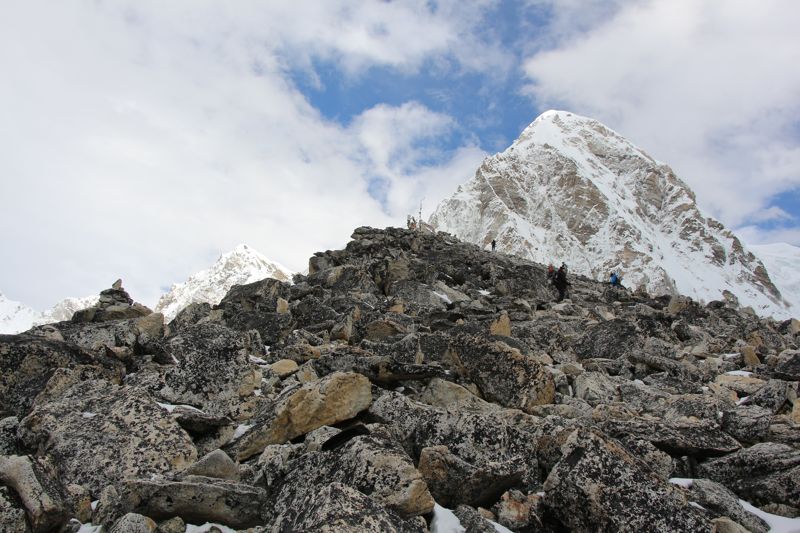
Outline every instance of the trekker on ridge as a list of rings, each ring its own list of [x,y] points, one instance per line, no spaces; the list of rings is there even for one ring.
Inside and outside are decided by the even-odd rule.
[[[570,284],[567,280],[567,270],[566,266],[563,262],[555,275],[554,284],[559,293],[558,302],[561,302],[566,297],[568,297],[567,288]]]

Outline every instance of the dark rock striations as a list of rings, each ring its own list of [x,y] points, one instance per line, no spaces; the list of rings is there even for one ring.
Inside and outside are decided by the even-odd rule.
[[[557,304],[543,266],[501,254],[488,253],[446,235],[395,229],[358,228],[345,249],[318,253],[310,259],[308,276],[296,276],[293,284],[268,279],[232,288],[218,306],[191,305],[166,326],[162,316],[134,303],[119,283],[103,293],[97,306],[77,313],[71,320],[0,338],[0,531],[76,530],[78,521],[103,525],[108,531],[183,531],[186,524],[220,523],[235,530],[266,531],[424,532],[430,527],[436,503],[451,508],[468,531],[494,531],[493,521],[517,531],[657,531],[766,530],[766,525],[739,505],[739,498],[788,517],[800,512],[800,407],[797,366],[800,340],[796,329],[739,309],[734,299],[702,305],[685,298],[612,291],[586,277],[570,276],[570,299]],[[672,477],[697,479],[685,489],[668,482]]]

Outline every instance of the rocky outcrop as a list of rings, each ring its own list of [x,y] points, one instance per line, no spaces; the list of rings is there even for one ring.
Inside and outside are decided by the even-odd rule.
[[[270,279],[233,287],[220,304],[189,307],[166,328],[159,314],[91,322],[63,322],[0,338],[0,406],[0,452],[5,462],[0,479],[0,525],[19,531],[75,529],[70,519],[125,531],[184,531],[188,524],[211,522],[238,529],[425,532],[436,503],[450,506],[468,530],[489,531],[495,521],[515,531],[675,530],[758,529],[760,523],[738,504],[738,497],[784,516],[796,513],[800,411],[799,391],[790,368],[800,337],[784,324],[754,317],[726,301],[702,306],[688,299],[655,298],[621,289],[611,294],[587,278],[571,276],[571,301],[556,304],[543,267],[501,253],[489,254],[444,234],[358,228],[345,249],[319,253],[310,262],[309,276],[296,276],[293,285]],[[708,478],[691,489],[673,487],[668,478]]]
[[[141,304],[135,303],[127,292],[122,287],[122,280],[117,280],[111,288],[101,291],[98,303],[91,307],[81,310],[75,312],[72,317],[72,321],[80,323],[93,322],[100,322],[125,319],[135,318],[151,314],[152,310]]]
[[[699,510],[691,506],[678,489],[652,475],[646,465],[631,455],[620,445],[591,431],[579,430],[572,434],[562,448],[562,460],[555,465],[544,483],[545,505],[556,513],[561,521],[574,531],[687,531],[706,532],[711,528],[709,522]]]
[[[57,398],[39,405],[21,421],[18,436],[25,446],[38,453],[52,458],[61,479],[81,484],[97,495],[106,486],[130,477],[144,477],[155,474],[181,470],[196,460],[197,452],[189,436],[155,401],[149,393],[135,388],[114,385],[104,381],[93,380],[80,382],[68,388]]]

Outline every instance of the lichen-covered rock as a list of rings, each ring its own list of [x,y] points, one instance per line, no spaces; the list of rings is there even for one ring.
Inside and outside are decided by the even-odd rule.
[[[741,442],[748,443],[754,443],[760,441],[767,435],[773,415],[771,411],[762,407],[755,405],[750,406],[738,406],[734,409],[728,410],[723,412],[721,423],[723,430]]]
[[[70,343],[52,340],[43,337],[28,335],[0,335],[0,416],[25,416],[29,411],[37,394],[43,389],[55,371],[60,368],[70,368],[80,365],[94,365],[107,379],[118,382],[121,378],[123,369],[121,364],[101,355],[93,355]]]
[[[795,505],[800,501],[800,450],[794,449],[787,445],[771,443],[759,443],[731,454],[700,463],[697,467],[698,476],[721,483],[745,500],[756,505],[775,503]]]
[[[69,513],[63,497],[63,488],[59,483],[53,464],[45,458],[33,458],[26,456],[0,456],[0,483],[11,487],[19,497],[25,509],[33,533],[44,533],[63,525],[69,519]]]
[[[110,533],[154,533],[157,528],[157,523],[150,518],[136,513],[127,513],[113,524],[110,530]]]
[[[334,482],[321,487],[316,487],[311,491],[304,491],[294,506],[284,509],[273,522],[272,531],[283,533],[299,531],[313,531],[323,533],[424,533],[426,529],[423,524],[413,520],[404,520],[395,513],[376,502],[374,499],[343,483]]]
[[[211,415],[237,417],[237,411],[243,399],[252,396],[253,390],[260,385],[260,376],[250,364],[249,357],[261,355],[263,351],[261,340],[256,333],[240,333],[217,323],[204,323],[185,328],[165,340],[162,349],[164,355],[175,364],[168,365],[159,383],[160,388],[154,393],[169,403],[191,405]]]
[[[25,510],[17,503],[16,499],[9,488],[0,485],[0,531],[6,532],[25,533],[31,533],[31,529],[26,519]]]
[[[336,372],[317,381],[306,384],[294,389],[287,389],[286,393],[278,399],[266,420],[254,427],[231,447],[236,459],[240,461],[259,453],[269,444],[281,444],[324,425],[329,425],[349,419],[369,407],[372,401],[371,386],[367,378],[359,374]]]
[[[181,470],[196,460],[197,452],[189,436],[155,401],[148,393],[133,388],[116,386],[104,381],[83,381],[71,387],[57,400],[39,405],[19,424],[18,437],[28,447],[53,459],[62,482],[84,485],[94,494],[98,494],[106,485],[115,483],[127,477],[140,477]]]
[[[0,419],[0,455],[18,455],[20,451],[16,439],[16,435],[19,424],[19,419],[14,416],[13,416]]]
[[[497,522],[514,531],[538,531],[544,528],[540,515],[544,515],[543,498],[543,493],[525,494],[517,490],[511,490],[502,495],[501,499],[491,508],[495,514]]]
[[[523,465],[511,461],[490,463],[479,468],[453,455],[446,446],[434,446],[421,449],[418,468],[436,502],[446,507],[451,508],[463,503],[473,506],[490,507],[509,488],[520,484],[525,469]]]
[[[642,439],[650,442],[658,448],[678,456],[687,455],[703,457],[716,456],[735,451],[741,448],[741,444],[725,432],[714,422],[706,420],[693,420],[689,418],[662,421],[657,419],[636,417],[626,420],[610,419],[599,426],[602,431],[611,437],[628,438],[633,437]]]
[[[477,396],[472,392],[464,387],[455,383],[438,378],[434,378],[430,380],[425,388],[413,397],[417,401],[439,408],[454,410],[462,410],[480,412],[487,412],[496,411],[501,408],[493,403],[485,401]]]
[[[689,498],[710,511],[717,517],[729,517],[746,528],[753,533],[765,533],[769,532],[769,526],[760,518],[746,511],[739,502],[739,498],[730,490],[718,483],[705,479],[693,479],[689,488]]]
[[[701,511],[692,506],[677,488],[653,476],[643,464],[612,440],[603,438],[600,434],[586,430],[576,430],[562,447],[563,459],[556,464],[544,483],[545,505],[565,526],[576,532],[611,531],[661,531],[708,532],[711,526]]]
[[[518,350],[501,341],[489,342],[469,335],[460,335],[451,343],[448,359],[454,371],[467,378],[476,384],[485,398],[507,407],[520,409],[529,413],[537,405],[553,403],[555,395],[555,388],[552,376],[543,365],[530,356],[524,355]]]
[[[539,483],[539,462],[537,436],[528,424],[533,425],[538,420],[518,411],[499,411],[495,413],[482,413],[451,411],[435,408],[415,401],[396,393],[385,393],[375,400],[369,410],[369,414],[388,426],[392,426],[405,446],[417,457],[425,447],[444,445],[457,457],[480,468],[485,468],[494,463],[507,461],[520,463],[526,467],[522,477],[524,485],[533,487]]]
[[[619,385],[620,379],[616,379],[601,372],[584,372],[574,379],[574,396],[584,400],[593,406],[600,404],[609,404],[620,399]]]
[[[786,350],[779,355],[777,363],[775,366],[774,371],[775,375],[780,378],[792,381],[800,381],[800,350]]]
[[[127,511],[145,515],[156,520],[165,519],[177,516],[189,523],[202,524],[206,522],[220,523],[238,529],[242,529],[259,525],[265,523],[262,507],[266,499],[266,492],[262,489],[248,485],[224,480],[199,476],[189,476],[180,481],[134,479],[122,482],[120,495],[123,508]]]
[[[602,358],[607,359],[615,359],[633,352],[642,347],[643,341],[634,324],[622,319],[613,319],[589,327],[581,337],[575,343],[574,350],[580,359]]]
[[[288,473],[271,487],[273,513],[280,516],[302,499],[305,491],[335,482],[344,483],[360,491],[405,518],[426,514],[432,511],[434,502],[425,482],[409,456],[398,446],[390,441],[372,435],[355,437],[334,451],[326,452],[312,452],[304,454],[290,464]]]
[[[497,529],[475,509],[467,505],[460,505],[452,512],[458,519],[462,527],[469,533],[496,533]]]

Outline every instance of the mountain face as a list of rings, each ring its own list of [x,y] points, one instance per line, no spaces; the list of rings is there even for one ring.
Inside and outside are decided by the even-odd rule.
[[[566,112],[550,110],[536,119],[506,151],[485,159],[473,178],[437,207],[429,221],[438,230],[449,232],[464,240],[486,246],[495,238],[499,252],[515,254],[545,264],[566,262],[571,272],[583,274],[598,280],[607,280],[611,271],[622,275],[625,287],[642,287],[654,294],[680,293],[702,301],[721,300],[725,291],[734,294],[743,306],[751,306],[759,313],[784,317],[790,311],[763,264],[743,246],[739,239],[716,220],[704,216],[697,207],[694,194],[669,166],[657,161],[617,133],[594,120]]]
[[[90,307],[99,301],[97,295],[80,298],[67,298],[56,304],[51,308],[43,312],[39,312],[20,303],[9,300],[0,293],[0,334],[12,334],[25,331],[35,326],[61,321],[70,320],[74,312],[83,309]]]
[[[791,309],[794,316],[800,316],[800,272],[797,267],[800,263],[800,248],[786,243],[777,243],[762,245],[749,245],[750,249],[764,264],[784,298],[793,304]]]
[[[168,293],[162,296],[156,306],[154,311],[164,313],[166,320],[171,320],[178,312],[189,304],[202,302],[217,305],[233,285],[241,285],[267,278],[289,281],[294,272],[269,259],[245,244],[241,244],[233,250],[220,256],[214,265],[189,277],[184,283],[174,284]]]
[[[11,334],[20,332],[29,329],[40,315],[37,311],[18,302],[10,300],[0,293],[0,334]]]

